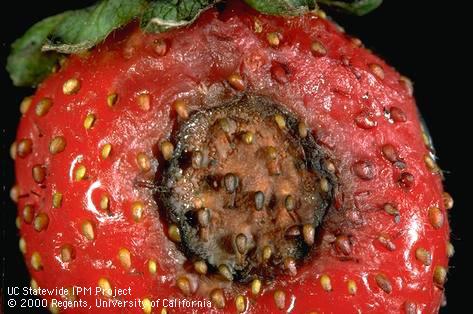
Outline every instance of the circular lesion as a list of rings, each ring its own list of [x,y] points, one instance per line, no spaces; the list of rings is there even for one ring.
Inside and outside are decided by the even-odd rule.
[[[330,169],[326,169],[328,154],[316,142],[302,121],[267,98],[255,96],[244,96],[205,110],[195,112],[181,124],[174,137],[176,149],[164,173],[161,184],[163,192],[158,195],[169,223],[177,225],[181,235],[181,248],[191,261],[205,261],[211,270],[220,273],[226,280],[247,281],[254,275],[271,278],[280,273],[294,273],[296,265],[304,260],[314,248],[316,232],[331,201],[336,179]]]

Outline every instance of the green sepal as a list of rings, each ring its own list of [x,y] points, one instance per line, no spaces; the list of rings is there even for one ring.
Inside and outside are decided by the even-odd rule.
[[[145,11],[141,20],[141,26],[146,32],[157,33],[164,32],[171,29],[187,25],[193,22],[200,14],[200,13],[220,1],[190,0],[163,0],[161,1],[155,1],[150,4],[149,8]]]
[[[263,13],[271,15],[287,15],[292,16],[297,15],[301,15],[316,8],[316,0],[245,0],[245,2],[256,10]]]
[[[144,31],[158,33],[190,24],[206,9],[216,4],[219,0],[101,0],[96,4],[84,9],[66,12],[43,20],[35,24],[19,39],[12,44],[10,55],[7,60],[7,69],[14,84],[18,86],[36,86],[48,75],[55,66],[62,54],[80,53],[93,47],[106,39],[111,32],[129,23],[133,20],[140,19],[140,24]],[[350,2],[331,0],[244,0],[248,5],[265,14],[290,16],[304,14],[315,9],[320,4],[340,9],[358,15],[363,15],[380,5],[383,0],[358,0]]]
[[[55,28],[70,12],[66,12],[61,14],[47,18],[35,24],[20,38],[15,41],[12,45],[10,54],[7,60],[6,68],[15,86],[35,86],[41,82],[46,76],[50,74],[52,69],[57,63],[60,55],[55,52],[43,53],[41,49],[50,34]]]
[[[128,23],[142,13],[147,3],[145,0],[103,0],[92,6],[84,9],[73,11],[68,11],[58,15],[44,19],[34,25],[20,38],[12,44],[11,52],[7,60],[7,70],[15,86],[36,86],[48,75],[57,63],[61,53],[79,53],[89,49],[105,39],[112,31]]]
[[[147,2],[143,0],[103,0],[92,6],[84,9],[69,12],[66,18],[59,23],[48,37],[48,40],[42,48],[44,52],[50,50],[68,54],[81,52],[91,48],[101,42],[114,30],[122,26],[127,24],[141,13],[146,6]]]

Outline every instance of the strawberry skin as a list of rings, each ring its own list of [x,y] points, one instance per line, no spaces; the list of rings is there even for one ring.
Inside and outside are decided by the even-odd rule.
[[[271,17],[260,14],[234,1],[221,12],[209,9],[190,27],[158,35],[144,34],[135,24],[119,31],[89,53],[69,57],[60,69],[41,84],[21,120],[16,141],[16,167],[21,244],[34,285],[46,288],[79,286],[130,289],[132,293],[115,297],[119,300],[146,300],[143,308],[128,306],[126,312],[151,313],[148,300],[182,298],[213,301],[222,313],[245,310],[249,313],[274,313],[291,310],[296,313],[436,313],[440,307],[449,255],[448,196],[443,193],[441,173],[433,160],[420,124],[409,81],[344,33],[333,23],[316,14],[290,18]],[[166,162],[162,142],[168,140],[180,113],[176,111],[176,100],[185,99],[195,110],[206,99],[223,98],[242,92],[270,98],[304,119],[318,142],[330,151],[338,180],[338,190],[319,230],[316,254],[297,269],[297,274],[263,282],[260,292],[253,294],[249,285],[207,283],[187,264],[185,256],[171,239],[173,235],[158,209],[154,180]],[[97,295],[78,294],[74,298],[94,307],[96,300],[108,300],[107,296]],[[88,313],[90,308],[61,309],[65,313]],[[224,293],[224,306],[219,306],[220,296],[213,293],[218,286]],[[171,313],[187,313],[188,308],[168,308]],[[100,310],[116,314],[116,307]],[[152,310],[160,314],[162,303]],[[196,311],[206,313],[210,309],[204,308]]]

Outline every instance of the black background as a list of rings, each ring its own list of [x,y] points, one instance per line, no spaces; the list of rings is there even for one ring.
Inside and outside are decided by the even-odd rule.
[[[467,239],[472,231],[468,232],[471,207],[466,194],[471,185],[469,180],[471,169],[468,157],[472,134],[468,119],[472,103],[471,56],[467,55],[468,38],[472,39],[472,32],[467,29],[466,8],[448,6],[448,1],[386,0],[380,8],[366,17],[352,17],[328,11],[349,33],[361,38],[366,46],[374,51],[415,82],[415,94],[418,105],[430,129],[439,158],[439,163],[446,173],[446,190],[451,192],[456,203],[450,214],[452,241],[457,252],[451,260],[449,278],[446,287],[448,304],[440,313],[458,313],[467,311],[468,295],[470,277]],[[18,238],[15,226],[16,209],[7,195],[14,181],[13,164],[8,154],[10,144],[14,140],[16,125],[19,118],[19,104],[22,98],[32,93],[31,89],[13,87],[5,71],[5,61],[11,42],[22,34],[29,26],[45,17],[70,9],[84,7],[94,1],[64,1],[38,1],[41,6],[18,1],[8,3],[8,13],[2,13],[0,35],[1,86],[0,90],[2,163],[0,169],[2,184],[2,204],[0,209],[2,226],[2,287],[13,286],[29,286],[29,281],[18,245]]]

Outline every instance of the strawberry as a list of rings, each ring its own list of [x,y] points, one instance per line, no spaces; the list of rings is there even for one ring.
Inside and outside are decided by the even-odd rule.
[[[8,66],[16,84],[41,83],[33,96],[22,101],[22,116],[12,154],[15,159],[17,183],[11,193],[18,203],[18,223],[21,235],[20,246],[32,277],[30,286],[43,289],[66,288],[51,295],[42,293],[52,312],[85,313],[100,306],[100,312],[187,313],[191,306],[196,312],[299,313],[437,313],[441,303],[451,247],[447,214],[454,201],[442,188],[442,173],[436,163],[429,137],[418,117],[410,81],[345,33],[321,11],[305,12],[300,5],[284,9],[294,17],[280,16],[279,8],[265,1],[233,1],[197,12],[186,12],[182,21],[171,21],[160,6],[131,1],[120,29],[114,26],[95,36],[95,46],[64,31],[75,20],[85,18],[86,14],[55,16],[41,27],[49,28],[44,48],[54,52],[18,58],[18,51],[25,52],[25,41],[16,42]],[[120,11],[123,2],[113,0],[111,10],[104,0],[95,9]],[[43,81],[44,73],[59,60],[59,67]],[[25,61],[34,64],[35,71],[25,70]],[[142,13],[141,26],[131,20]],[[66,59],[58,53],[71,53]]]

